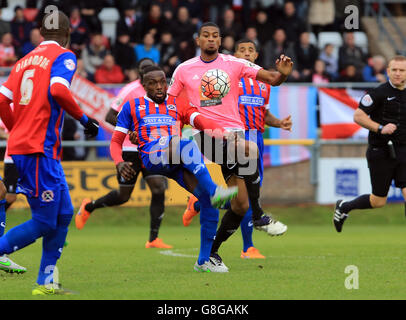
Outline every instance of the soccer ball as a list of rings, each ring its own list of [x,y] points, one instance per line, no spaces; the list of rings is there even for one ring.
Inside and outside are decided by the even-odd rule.
[[[201,80],[201,86],[202,94],[206,97],[210,99],[217,99],[225,97],[228,93],[230,89],[230,79],[227,73],[220,69],[211,69],[206,72],[203,76]]]

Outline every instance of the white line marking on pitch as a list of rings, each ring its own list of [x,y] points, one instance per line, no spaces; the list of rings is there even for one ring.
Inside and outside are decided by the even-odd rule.
[[[181,249],[169,250],[165,250],[159,251],[160,254],[177,257],[194,258],[198,257],[198,255],[187,254],[175,252],[176,251],[182,251],[191,250],[195,251],[199,249],[196,248],[191,248],[193,249]]]

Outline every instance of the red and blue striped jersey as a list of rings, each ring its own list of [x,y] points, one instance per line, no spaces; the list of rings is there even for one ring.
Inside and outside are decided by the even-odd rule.
[[[130,100],[124,104],[117,118],[117,122],[115,130],[122,132],[126,134],[130,131],[135,131],[138,135],[139,146],[142,152],[143,146],[151,141],[155,141],[165,136],[181,135],[181,130],[185,124],[192,124],[194,116],[199,114],[196,108],[191,106],[183,107],[176,105],[175,97],[171,96],[167,96],[166,100],[161,104],[157,104],[146,96]]]
[[[238,100],[240,116],[245,126],[245,130],[253,129],[264,133],[265,125],[265,118],[266,112],[269,108],[270,89],[270,85],[264,83],[250,78],[242,78],[239,83],[239,100]]]
[[[51,95],[51,86],[55,83],[59,83],[69,88],[73,76],[76,70],[76,57],[71,51],[62,47],[55,41],[44,41],[35,49],[18,61],[13,68],[7,80],[0,88],[0,92],[12,101],[14,105],[14,124],[9,137],[8,146],[10,155],[18,155],[38,153],[42,153],[46,156],[55,159],[60,159],[61,153],[61,133],[65,111],[61,107]]]

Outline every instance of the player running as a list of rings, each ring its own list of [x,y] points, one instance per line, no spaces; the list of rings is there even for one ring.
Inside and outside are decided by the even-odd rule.
[[[144,246],[147,248],[172,248],[172,246],[164,243],[162,239],[158,238],[158,234],[164,213],[166,178],[162,176],[150,173],[142,165],[137,146],[131,143],[128,136],[124,139],[123,148],[123,158],[127,161],[133,163],[133,168],[136,173],[132,179],[127,181],[123,179],[120,175],[116,175],[119,185],[119,190],[114,190],[92,202],[90,199],[84,199],[75,218],[76,227],[80,230],[84,227],[86,222],[94,210],[100,208],[120,205],[126,203],[130,198],[139,174],[141,172],[151,192],[150,217],[150,232],[149,239]],[[106,116],[106,121],[115,126],[117,121],[117,115],[120,111],[123,105],[129,100],[145,96],[145,91],[139,78],[123,87],[117,96],[112,102],[111,107]],[[141,60],[138,68],[141,76],[144,68],[155,63],[150,59],[146,58]]]
[[[73,98],[69,89],[71,81],[76,69],[76,57],[68,48],[70,36],[70,25],[68,17],[61,12],[51,12],[44,16],[40,31],[45,40],[34,50],[16,63],[7,80],[0,89],[0,116],[10,132],[8,147],[19,174],[19,186],[26,197],[31,209],[32,219],[9,230],[0,240],[0,255],[12,253],[33,243],[39,238],[43,238],[42,257],[36,287],[32,290],[32,295],[40,295],[66,293],[57,283],[53,283],[53,272],[61,255],[70,223],[73,215],[73,208],[62,166],[60,162],[61,150],[61,131],[65,111],[81,122],[87,135],[93,137],[98,134],[98,123],[84,114]],[[9,108],[12,101],[14,105],[14,112]]]
[[[111,142],[111,155],[121,176],[127,180],[132,179],[135,173],[132,163],[124,160],[122,156],[122,144],[128,132],[132,131],[138,134],[139,149],[144,166],[152,173],[164,175],[175,180],[184,188],[199,198],[201,205],[201,245],[198,260],[195,264],[194,269],[199,272],[228,272],[228,268],[219,265],[210,258],[210,251],[216,231],[219,215],[217,208],[236,196],[238,188],[234,187],[226,189],[216,185],[212,180],[197,145],[191,140],[181,138],[181,130],[184,124],[189,124],[201,130],[209,130],[218,137],[234,136],[216,124],[208,120],[192,107],[185,108],[177,105],[174,97],[167,96],[167,85],[165,75],[161,68],[154,66],[145,68],[142,82],[147,95],[125,103],[118,116],[117,123]]]
[[[262,82],[248,78],[242,78],[239,83],[239,111],[241,119],[245,126],[245,139],[251,139],[257,144],[259,152],[258,165],[260,180],[256,183],[251,184],[246,181],[247,188],[255,188],[256,202],[250,197],[250,207],[240,225],[243,239],[243,250],[241,253],[241,258],[265,258],[253,244],[252,237],[253,229],[252,214],[253,210],[257,212],[257,216],[262,216],[264,212],[259,202],[260,190],[259,190],[263,180],[263,158],[264,148],[263,133],[266,125],[280,128],[286,130],[291,130],[292,124],[290,117],[280,120],[274,117],[269,110],[270,86]],[[236,43],[234,55],[238,58],[244,59],[254,63],[258,57],[258,53],[254,42],[248,39],[241,39]],[[183,225],[188,226],[192,220],[194,215],[199,214],[199,206],[198,199],[192,195],[189,199],[188,205],[183,216]],[[287,226],[267,215],[272,222],[268,227],[268,233],[272,235],[281,235],[286,232]]]
[[[265,70],[251,62],[228,55],[218,53],[221,42],[220,29],[215,23],[207,22],[200,27],[196,41],[201,50],[201,55],[191,59],[179,65],[174,73],[168,93],[176,98],[184,88],[191,105],[199,110],[201,114],[227,129],[235,130],[244,135],[245,127],[241,120],[238,105],[239,88],[238,84],[241,78],[249,78],[267,83],[271,85],[279,85],[286,80],[292,70],[293,64],[290,58],[283,55],[276,62],[277,71],[273,72]],[[259,180],[259,173],[257,169],[254,173],[247,174],[242,165],[235,161],[230,161],[226,158],[219,158],[216,154],[227,154],[228,145],[221,141],[213,139],[200,132],[194,136],[204,155],[209,159],[221,165],[224,178],[228,186],[238,186],[239,190],[237,197],[231,202],[231,206],[226,212],[223,217],[212,248],[212,257],[216,258],[219,265],[224,264],[218,254],[218,250],[223,242],[227,240],[237,229],[249,208],[249,198],[257,199],[257,195],[253,194],[245,183],[252,184]],[[267,215],[257,216],[253,213],[253,219],[257,226],[269,233],[273,222]],[[226,87],[222,86],[222,91],[210,91],[214,86],[210,87],[217,76]],[[210,143],[206,143],[211,141],[213,148],[204,148]],[[248,140],[245,145],[250,145]],[[257,159],[254,164],[256,168]]]

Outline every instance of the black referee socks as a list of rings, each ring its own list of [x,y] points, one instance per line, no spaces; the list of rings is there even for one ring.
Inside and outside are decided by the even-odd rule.
[[[365,194],[358,197],[353,200],[347,202],[343,202],[340,207],[340,211],[344,213],[347,213],[352,210],[357,209],[368,209],[372,208],[370,201],[370,194]]]

